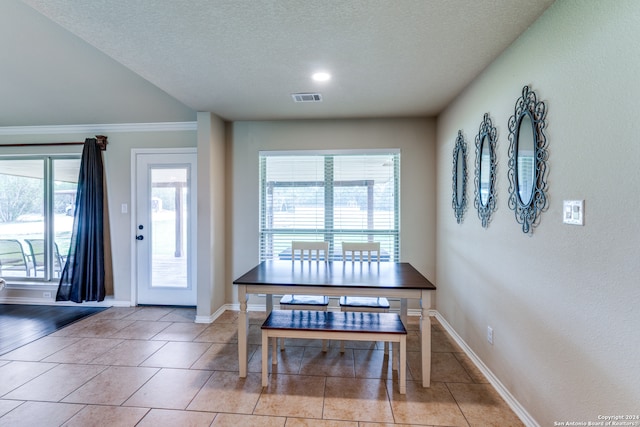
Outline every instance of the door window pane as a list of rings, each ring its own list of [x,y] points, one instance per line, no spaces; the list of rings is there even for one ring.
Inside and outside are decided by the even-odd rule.
[[[151,287],[160,287],[187,288],[189,284],[188,277],[187,228],[188,202],[187,204],[188,188],[187,181],[188,171],[187,167],[167,168],[151,168],[151,225],[152,233],[151,256]]]

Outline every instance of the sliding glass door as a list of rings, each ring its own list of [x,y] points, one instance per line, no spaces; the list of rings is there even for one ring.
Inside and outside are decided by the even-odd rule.
[[[34,157],[0,157],[0,276],[11,282],[38,283],[57,282],[64,265],[69,246],[75,206],[75,198],[80,162],[80,156],[38,156]]]

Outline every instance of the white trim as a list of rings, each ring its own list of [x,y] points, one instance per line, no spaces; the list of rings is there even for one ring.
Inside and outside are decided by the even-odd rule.
[[[131,236],[130,259],[131,266],[130,273],[130,291],[131,305],[137,306],[138,302],[137,281],[137,258],[136,241],[134,237],[137,233],[137,185],[137,161],[138,155],[159,154],[196,154],[196,160],[194,174],[195,180],[192,184],[197,191],[197,147],[181,147],[179,148],[131,148],[130,166],[131,170],[130,191],[131,197],[129,209],[130,217],[130,230]],[[205,317],[204,321],[195,323],[211,323],[205,320],[210,317]],[[197,258],[196,256],[195,267],[197,271]],[[194,284],[196,283],[196,278],[192,277]],[[193,195],[198,195],[196,190]]]
[[[194,153],[197,154],[197,147],[181,147],[177,148],[132,148],[131,150],[132,154],[138,155],[139,154],[190,154]]]
[[[84,134],[89,133],[93,134],[126,132],[173,131],[197,131],[197,122],[192,121],[190,122],[170,122],[148,123],[129,123],[107,124],[66,125],[26,126],[10,126],[0,127],[0,135],[27,135],[50,134],[70,134],[77,133]]]
[[[389,148],[387,149],[343,149],[321,150],[310,150],[306,149],[292,150],[259,150],[259,156],[309,156],[332,155],[391,155],[400,154],[401,150],[398,148]]]
[[[209,316],[196,316],[195,321],[195,323],[206,323],[208,324],[213,322],[226,311],[229,310],[233,310],[232,305],[233,304],[226,304],[222,306],[211,315]]]
[[[452,337],[474,364],[478,368],[509,406],[526,426],[531,427],[541,427],[535,420],[518,401],[483,362],[464,341],[444,318],[438,311],[434,310],[436,318],[444,328]]]
[[[136,179],[135,179],[137,171],[137,149],[132,149],[130,157],[130,194],[131,198],[129,206],[130,224],[130,282],[130,301],[133,306],[137,305],[137,254],[134,236],[136,236],[136,230],[135,225],[137,218],[136,202],[137,198],[137,190]]]

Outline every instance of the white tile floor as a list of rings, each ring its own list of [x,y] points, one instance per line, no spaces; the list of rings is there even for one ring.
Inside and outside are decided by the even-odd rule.
[[[339,353],[339,343],[332,343],[327,353],[321,352],[321,341],[289,340],[266,389],[261,386],[260,326],[265,313],[250,313],[250,350],[249,373],[246,379],[238,378],[237,333],[237,312],[227,311],[211,325],[194,324],[195,310],[157,307],[111,308],[0,357],[0,426],[288,426],[338,426],[381,427],[389,425],[438,426],[522,426],[521,422],[439,324],[432,318],[432,387],[421,388],[418,319],[409,317],[407,395],[400,395],[381,343],[348,343],[344,354]]]

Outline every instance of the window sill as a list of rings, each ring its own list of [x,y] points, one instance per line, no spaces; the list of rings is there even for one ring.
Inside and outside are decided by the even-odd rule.
[[[56,291],[58,287],[58,283],[46,282],[48,283],[40,282],[29,282],[25,281],[15,282],[11,282],[5,278],[6,283],[4,289],[9,290],[15,289],[16,290],[35,290],[33,289],[48,291],[46,290]]]

